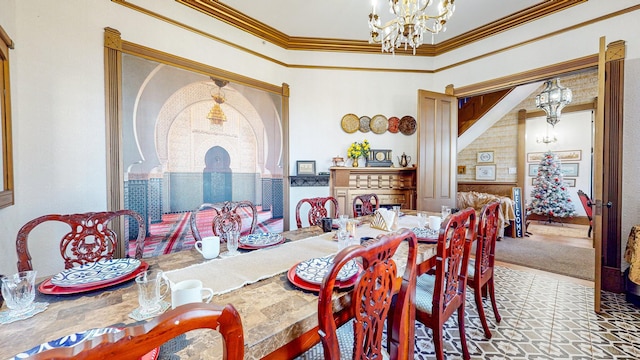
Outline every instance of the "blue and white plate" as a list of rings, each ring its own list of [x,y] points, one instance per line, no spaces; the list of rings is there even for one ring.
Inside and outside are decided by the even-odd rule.
[[[299,263],[296,268],[296,275],[307,282],[315,284],[321,284],[326,273],[328,272],[329,268],[333,261],[333,254],[332,256],[317,258],[313,258]],[[359,267],[355,260],[351,260],[345,264],[339,272],[337,278],[338,281],[344,281],[348,280],[358,273]]]
[[[275,233],[257,233],[244,236],[239,239],[239,243],[240,247],[257,248],[267,247],[281,243],[284,240],[281,234]]]
[[[423,228],[415,227],[411,230],[415,233],[417,239],[425,239],[434,241],[438,241],[437,240],[439,236],[439,230],[434,230],[427,228]]]
[[[102,260],[95,262],[86,264],[67,269],[57,274],[51,278],[51,283],[57,286],[64,287],[73,287],[93,285],[111,281],[131,273],[140,267],[141,263],[139,259],[125,258],[120,258],[116,259]]]
[[[109,328],[103,328],[93,329],[82,332],[71,334],[36,346],[24,352],[20,353],[9,359],[10,360],[16,360],[28,358],[28,357],[46,350],[57,348],[72,346],[90,338],[108,333],[115,333],[121,331],[120,329],[111,327]]]

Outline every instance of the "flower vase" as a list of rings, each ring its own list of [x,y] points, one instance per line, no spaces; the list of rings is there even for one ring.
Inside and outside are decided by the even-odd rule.
[[[352,163],[352,167],[359,167],[358,158],[354,158]]]

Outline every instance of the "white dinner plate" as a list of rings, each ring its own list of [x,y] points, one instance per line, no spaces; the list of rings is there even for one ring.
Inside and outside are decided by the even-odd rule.
[[[313,258],[299,263],[296,269],[296,275],[306,281],[310,283],[318,284],[322,283],[324,277],[333,261],[333,255],[325,257],[317,258]],[[338,274],[337,279],[339,281],[346,281],[358,273],[359,269],[358,265],[355,260],[351,260],[344,265]]]
[[[102,260],[78,266],[62,271],[51,278],[51,283],[57,286],[64,287],[76,287],[81,286],[96,285],[103,282],[109,282],[113,280],[129,274],[136,270],[141,264],[140,260],[129,258],[119,258],[115,259]]]

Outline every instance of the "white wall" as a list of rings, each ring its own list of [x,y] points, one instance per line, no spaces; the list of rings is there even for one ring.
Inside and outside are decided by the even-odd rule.
[[[69,213],[106,209],[106,197],[103,30],[107,26],[119,30],[125,40],[187,58],[274,84],[288,83],[291,87],[290,110],[290,150],[291,168],[298,159],[316,160],[318,171],[326,169],[332,156],[346,153],[347,146],[366,137],[374,148],[393,148],[395,156],[404,152],[414,158],[416,151],[416,137],[397,134],[370,135],[344,133],[339,126],[343,114],[400,116],[416,114],[417,89],[423,89],[442,92],[447,84],[462,86],[598,52],[598,36],[606,35],[608,42],[620,39],[627,40],[627,59],[637,71],[640,48],[634,29],[640,17],[637,12],[595,24],[547,40],[517,47],[490,57],[431,74],[305,69],[288,68],[238,49],[237,44],[290,64],[333,65],[352,67],[432,69],[523,40],[533,38],[533,34],[548,29],[531,24],[515,32],[473,44],[468,51],[456,50],[435,59],[418,57],[365,55],[285,51],[193,11],[173,1],[137,0],[132,2],[180,21],[187,21],[206,32],[225,37],[232,45],[223,44],[109,1],[63,0],[0,0],[0,23],[16,43],[16,49],[10,52],[13,110],[16,205],[0,210],[0,273],[15,272],[15,236],[20,226],[33,218],[46,213]],[[637,195],[640,191],[638,183],[625,179],[624,195],[631,203],[624,202],[623,233],[640,219]],[[595,17],[636,1],[618,0],[614,4],[592,1],[574,8],[586,9],[586,17]],[[49,254],[57,248],[58,237],[42,234],[33,239],[40,244],[55,244],[48,248],[40,247],[32,254],[39,259],[57,258]],[[625,164],[637,165],[640,151],[629,138],[624,149]],[[637,100],[629,98],[640,81],[628,71],[627,76],[627,105],[637,110]],[[637,111],[625,111],[625,134],[638,134],[639,124],[633,119]],[[583,14],[572,17],[553,17],[554,27],[566,27],[572,21],[579,21]],[[41,266],[41,275],[57,271],[55,264]],[[291,205],[304,195],[292,190]]]

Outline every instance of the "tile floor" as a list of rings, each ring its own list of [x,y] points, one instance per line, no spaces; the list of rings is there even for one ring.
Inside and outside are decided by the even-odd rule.
[[[510,267],[498,266],[496,270],[496,296],[502,321],[497,325],[489,301],[485,300],[485,310],[493,336],[491,340],[485,339],[475,306],[472,290],[467,292],[466,315],[466,330],[471,359],[511,359],[640,359],[640,309],[625,301],[624,294],[603,293],[601,302],[602,314],[596,314],[593,310],[593,287],[591,283],[557,276],[548,273],[515,269]],[[462,353],[459,343],[458,327],[455,315],[445,325],[445,359],[462,359]],[[416,344],[415,359],[435,359],[431,330],[418,325],[416,329]]]

